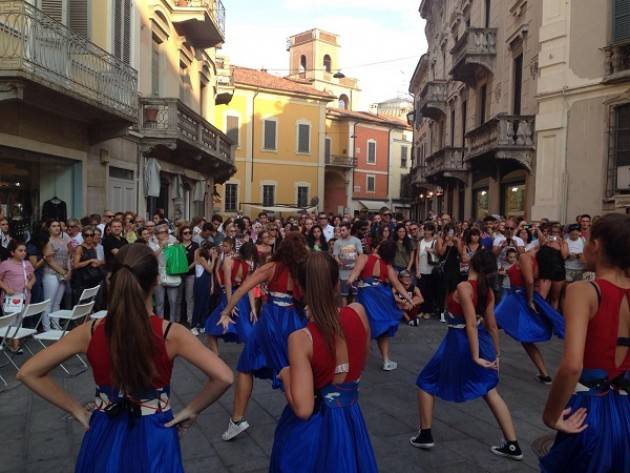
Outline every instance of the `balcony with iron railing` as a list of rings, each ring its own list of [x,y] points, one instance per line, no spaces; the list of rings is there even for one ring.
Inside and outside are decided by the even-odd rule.
[[[495,67],[496,49],[496,38],[497,30],[494,28],[478,28],[468,27],[462,36],[456,43],[449,53],[453,56],[453,66],[450,73],[454,80],[463,82],[470,86],[475,86],[477,72],[481,70],[492,73]]]
[[[333,155],[335,154],[326,156],[325,160],[326,166],[339,168],[350,169],[356,167],[357,163],[357,158],[344,155]]]
[[[193,47],[205,49],[222,44],[225,40],[225,19],[226,17],[225,8],[221,0],[170,0],[174,5],[171,18],[173,23],[179,34],[186,37],[188,41]]]
[[[425,163],[426,167],[424,171],[424,175],[427,179],[434,180],[441,178],[456,178],[465,181],[465,176],[468,169],[468,165],[464,160],[464,152],[463,148],[451,147],[444,147],[426,158]]]
[[[490,155],[496,159],[506,159],[515,161],[531,171],[535,155],[535,116],[509,115],[499,114],[477,128],[468,132],[466,136],[465,161]]]
[[[80,120],[104,122],[113,121],[130,124],[136,121],[138,107],[137,94],[137,73],[133,68],[88,40],[47,15],[24,0],[0,0],[0,81],[10,84],[8,88],[17,91],[15,97],[31,103],[35,106],[50,106],[55,108],[57,113],[73,112]],[[87,106],[77,108],[76,103]]]
[[[418,103],[422,116],[433,120],[437,120],[446,115],[447,107],[448,85],[448,81],[442,80],[435,80],[426,83],[421,92]]]
[[[180,100],[176,98],[162,98],[152,97],[140,99],[139,130],[143,134],[142,144],[149,149],[159,147],[170,150],[171,160],[181,166],[199,170],[207,174],[219,172],[223,173],[234,168],[233,144],[226,135],[187,106]]]

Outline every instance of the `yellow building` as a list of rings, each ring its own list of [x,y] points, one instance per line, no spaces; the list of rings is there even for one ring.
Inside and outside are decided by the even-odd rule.
[[[235,145],[235,158],[237,173],[218,189],[220,196],[214,208],[224,214],[242,213],[248,215],[255,214],[263,208],[271,209],[279,206],[308,207],[317,199],[322,203],[324,197],[326,105],[337,97],[316,89],[304,81],[278,77],[262,71],[240,67],[232,67],[234,94],[230,103],[216,107],[216,125],[225,131]]]

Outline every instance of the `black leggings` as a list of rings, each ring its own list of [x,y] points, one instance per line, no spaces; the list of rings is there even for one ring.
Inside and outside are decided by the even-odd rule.
[[[440,296],[442,292],[439,287],[439,278],[433,274],[422,274],[418,282],[418,286],[424,300],[420,307],[420,312],[432,314],[436,313],[438,309],[441,305]]]

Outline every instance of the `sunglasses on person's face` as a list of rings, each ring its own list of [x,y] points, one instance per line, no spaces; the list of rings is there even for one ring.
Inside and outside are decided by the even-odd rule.
[[[93,233],[86,233],[82,235],[86,238],[90,237],[94,237],[96,235]]]
[[[106,215],[103,217],[108,218],[112,218],[115,216],[113,215]]]
[[[185,231],[181,233],[184,235],[189,235],[192,233],[189,231]]]

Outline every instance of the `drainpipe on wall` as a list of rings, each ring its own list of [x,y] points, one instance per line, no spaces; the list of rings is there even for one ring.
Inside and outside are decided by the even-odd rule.
[[[254,174],[254,161],[255,139],[255,100],[258,94],[259,94],[259,90],[257,89],[252,98],[252,117],[251,115],[252,125],[251,154],[251,168],[250,181],[253,186]]]
[[[356,155],[356,143],[357,139],[356,134],[356,128],[358,123],[356,120],[353,125],[352,144],[352,155],[353,163],[351,181],[351,189],[350,200],[346,202],[348,210],[351,208],[350,204],[353,199],[354,191],[355,174],[354,167],[355,161],[356,159],[358,164],[358,161]]]

